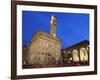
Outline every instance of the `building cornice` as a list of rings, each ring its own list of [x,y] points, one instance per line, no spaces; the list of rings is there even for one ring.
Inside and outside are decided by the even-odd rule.
[[[45,32],[39,31],[33,36],[31,43],[38,38],[40,38],[51,41],[52,40],[53,41],[61,44],[61,40],[56,37],[53,36]]]

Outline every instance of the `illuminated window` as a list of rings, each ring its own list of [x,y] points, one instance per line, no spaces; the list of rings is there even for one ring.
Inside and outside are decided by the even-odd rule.
[[[24,61],[24,64],[26,64],[26,61]]]
[[[66,53],[66,51],[63,51],[63,53]]]
[[[80,60],[83,61],[88,61],[88,56],[87,49],[83,47],[80,49]]]
[[[46,44],[46,47],[48,47],[48,44]]]
[[[73,55],[73,61],[78,62],[79,61],[78,50],[74,49],[72,53]]]

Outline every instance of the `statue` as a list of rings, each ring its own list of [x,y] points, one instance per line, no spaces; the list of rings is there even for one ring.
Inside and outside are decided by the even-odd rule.
[[[56,25],[57,25],[56,21],[56,17],[54,16],[52,16],[51,19],[50,24],[51,30],[50,34],[55,37],[56,37]]]

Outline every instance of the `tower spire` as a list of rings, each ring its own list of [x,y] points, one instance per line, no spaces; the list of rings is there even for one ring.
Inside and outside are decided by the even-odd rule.
[[[56,29],[57,23],[56,22],[56,18],[53,14],[53,16],[51,16],[51,19],[50,24],[51,30],[50,34],[55,37],[56,37]]]

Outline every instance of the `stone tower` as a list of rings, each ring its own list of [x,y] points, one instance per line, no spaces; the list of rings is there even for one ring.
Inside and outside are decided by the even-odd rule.
[[[56,18],[57,17],[53,16],[51,18],[50,24],[51,30],[50,34],[55,37],[56,37],[56,25],[57,27]]]
[[[61,58],[62,60],[61,53],[61,44],[62,44],[61,40],[56,37],[56,20],[55,16],[52,16],[51,19],[50,23],[51,29],[51,33],[49,34],[45,32],[39,31],[33,36],[30,44],[28,47],[23,48],[23,64],[26,68],[27,67],[31,65],[33,66],[38,65],[40,65],[42,68],[44,65],[48,65],[44,67],[48,67],[50,65],[51,67],[56,66],[61,63]]]

